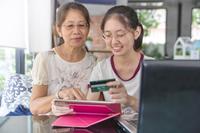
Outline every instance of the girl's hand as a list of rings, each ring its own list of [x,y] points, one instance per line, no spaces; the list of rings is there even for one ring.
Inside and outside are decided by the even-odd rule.
[[[136,111],[138,111],[138,100],[133,96],[128,95],[128,94],[125,87],[124,86],[121,82],[117,81],[112,81],[114,82],[109,82],[106,84],[110,87],[109,92],[109,93],[111,97],[111,99],[113,102],[120,103],[123,105],[127,105],[131,107]]]
[[[124,86],[121,82],[117,81],[112,81],[114,82],[109,82],[105,85],[108,85],[110,87],[109,92],[110,95],[113,102],[124,104],[125,104],[125,105],[129,103],[129,96]]]

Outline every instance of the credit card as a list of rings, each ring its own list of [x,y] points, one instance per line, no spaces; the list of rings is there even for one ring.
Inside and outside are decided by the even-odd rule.
[[[115,81],[115,79],[103,79],[105,80],[91,81],[90,80],[90,85],[89,85],[91,89],[92,93],[93,92],[108,91],[109,90],[109,86],[106,85],[107,82]]]

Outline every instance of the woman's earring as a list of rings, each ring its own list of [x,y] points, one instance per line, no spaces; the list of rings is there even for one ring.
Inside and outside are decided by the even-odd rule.
[[[64,43],[64,40],[62,36],[59,36],[59,41],[58,39],[59,43],[60,44]]]
[[[64,43],[64,40],[62,36],[58,36],[58,38],[57,36],[55,41],[57,42],[55,42],[56,46],[58,46]]]

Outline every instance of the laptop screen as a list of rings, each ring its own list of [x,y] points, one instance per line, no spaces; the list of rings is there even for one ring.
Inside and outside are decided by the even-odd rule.
[[[171,60],[158,61],[155,60],[151,61],[144,61],[143,65],[142,74],[141,86],[140,101],[139,120],[138,125],[138,133],[200,133],[200,71],[200,61]]]

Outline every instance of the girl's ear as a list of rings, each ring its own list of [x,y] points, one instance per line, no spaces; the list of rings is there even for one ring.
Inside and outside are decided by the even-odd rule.
[[[141,27],[139,26],[138,25],[134,31],[133,32],[135,41],[136,40],[137,40],[141,33]]]

